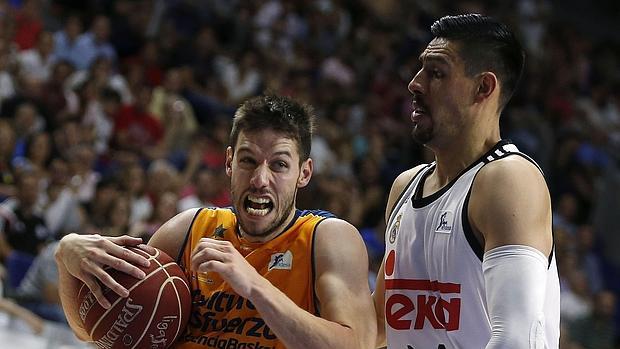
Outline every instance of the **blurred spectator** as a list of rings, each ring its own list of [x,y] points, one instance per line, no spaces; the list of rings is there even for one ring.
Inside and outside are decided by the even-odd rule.
[[[189,103],[181,94],[184,87],[181,73],[179,68],[171,68],[166,72],[163,85],[154,88],[149,108],[150,113],[160,122],[165,131],[164,139],[166,151],[173,158],[177,158],[182,157],[184,152],[188,149],[190,141],[197,129],[197,122],[192,107]]]
[[[39,10],[40,8],[40,0],[23,0],[20,7],[15,15],[15,30],[13,40],[18,46],[20,50],[26,50],[34,47],[36,41],[39,34],[43,29],[43,24],[41,19]]]
[[[63,60],[80,69],[88,68],[79,66],[78,65],[77,59],[78,55],[78,39],[82,33],[83,28],[82,21],[79,15],[75,14],[70,14],[65,18],[63,29],[60,30],[54,33],[54,53],[58,58],[59,60]]]
[[[13,75],[15,55],[10,44],[0,37],[0,106],[4,100],[14,97],[16,91],[15,80]]]
[[[88,94],[85,107],[85,111],[82,120],[82,125],[92,132],[93,136],[94,149],[98,156],[108,152],[109,144],[113,136],[115,117],[118,113],[122,105],[120,96],[115,90],[106,87],[99,91],[93,88]]]
[[[594,303],[594,308],[592,314],[576,321],[570,328],[570,336],[575,342],[579,344],[585,349],[613,349],[618,347],[614,345],[618,334],[614,322],[614,312],[616,308],[616,297],[612,292],[605,290],[600,292],[595,296]]]
[[[221,81],[227,92],[228,103],[235,106],[248,97],[256,95],[259,91],[262,81],[260,73],[258,69],[256,53],[250,51],[243,53],[239,60],[235,60],[221,57],[217,65]]]
[[[44,323],[43,319],[38,316],[27,309],[24,308],[15,303],[14,301],[0,297],[0,312],[3,312],[22,320],[32,329],[33,333],[38,334],[42,334],[44,327]]]
[[[57,246],[57,241],[47,245],[35,259],[23,280],[22,280],[13,297],[23,306],[44,319],[57,322],[67,323],[60,302],[58,294],[58,272],[55,261],[54,256]]]
[[[191,193],[178,200],[178,211],[180,212],[191,208],[206,207],[224,207],[230,204],[230,201],[226,182],[226,178],[222,178],[219,171],[213,170],[202,166],[195,174],[193,178],[191,187],[187,189]]]
[[[109,60],[115,65],[117,57],[115,48],[109,43],[110,31],[110,22],[108,17],[104,15],[97,15],[93,20],[89,31],[82,34],[77,38],[76,46],[71,58],[77,69],[82,70],[89,68],[96,58],[103,57]]]
[[[134,97],[126,78],[114,70],[112,60],[104,56],[99,56],[94,58],[88,70],[80,70],[75,72],[69,79],[67,83],[69,87],[75,90],[83,89],[84,87],[92,84],[95,94],[100,93],[102,89],[107,88],[114,89],[121,97],[123,104],[129,104],[134,103]]]
[[[131,152],[150,159],[158,158],[162,157],[164,130],[161,124],[148,110],[151,99],[151,95],[152,91],[150,87],[143,86],[133,105],[127,105],[121,108],[115,117],[114,131],[113,133],[114,137],[113,142],[115,150]]]
[[[104,177],[99,181],[97,183],[93,199],[84,203],[83,202],[84,213],[88,218],[87,226],[85,228],[85,232],[94,234],[95,233],[101,233],[101,229],[107,224],[108,216],[108,212],[118,196],[119,196],[119,186],[116,180],[108,177]]]
[[[48,241],[52,240],[54,237],[46,225],[42,213],[37,207],[37,201],[39,196],[40,180],[34,172],[22,171],[19,176],[17,182],[17,197],[6,200],[0,204],[0,258],[4,260],[9,274],[9,287],[13,288],[17,287],[34,259]]]
[[[54,42],[52,33],[46,31],[42,31],[38,35],[35,47],[20,52],[18,58],[20,73],[24,79],[37,81],[40,83],[45,83],[50,77],[53,65],[57,62],[57,58],[54,54]]]
[[[130,222],[131,206],[130,198],[126,195],[117,195],[111,205],[109,205],[104,224],[100,231],[100,234],[106,236],[118,236],[125,235],[130,233]]]
[[[13,120],[14,121],[13,125],[16,137],[16,142],[13,156],[13,160],[23,158],[27,156],[27,144],[29,139],[35,134],[44,130],[45,126],[45,120],[39,113],[38,109],[33,103],[25,101],[17,105]]]
[[[15,134],[10,123],[0,118],[0,202],[1,202],[8,197],[16,194],[15,190],[15,177],[13,171],[13,167],[11,162],[15,145]]]
[[[159,196],[156,200],[152,214],[147,220],[138,222],[134,224],[130,227],[129,235],[142,238],[145,243],[146,243],[160,226],[178,213],[177,208],[178,196],[175,192],[166,191]]]
[[[145,170],[136,162],[125,167],[121,175],[120,188],[129,198],[130,202],[130,223],[132,224],[139,221],[145,220],[150,216],[153,209],[153,206],[147,194],[146,177]]]
[[[80,103],[78,95],[72,90],[67,82],[69,77],[73,74],[74,70],[72,65],[68,62],[63,60],[58,60],[51,68],[51,75],[49,79],[42,88],[47,92],[41,96],[40,101],[48,114],[48,129],[54,129],[58,127],[66,121],[77,116],[79,111]]]
[[[44,213],[44,218],[47,226],[55,236],[60,237],[69,232],[78,231],[82,228],[83,216],[80,206],[79,193],[80,189],[80,185],[71,180],[72,175],[69,168],[69,164],[62,158],[54,158],[49,166],[49,171],[47,187],[45,191],[40,195],[39,203]]]

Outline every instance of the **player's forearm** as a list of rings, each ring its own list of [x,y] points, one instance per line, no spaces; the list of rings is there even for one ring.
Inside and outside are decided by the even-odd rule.
[[[269,327],[287,348],[327,349],[332,348],[345,349],[349,348],[353,349],[370,348],[369,343],[363,343],[362,336],[351,328],[316,316],[300,308],[283,293],[266,280],[262,279],[252,292],[250,299]]]
[[[91,340],[87,332],[80,326],[81,322],[79,316],[79,310],[75,305],[75,299],[82,284],[78,279],[69,274],[61,260],[57,251],[56,257],[56,261],[58,268],[59,277],[58,288],[58,292],[64,313],[71,328],[77,337],[83,340]]]

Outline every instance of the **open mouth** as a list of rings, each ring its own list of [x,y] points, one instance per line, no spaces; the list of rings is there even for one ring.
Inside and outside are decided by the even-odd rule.
[[[244,207],[247,212],[251,215],[256,216],[264,216],[271,212],[274,207],[272,202],[269,198],[263,197],[259,197],[251,195],[248,195],[244,201]]]

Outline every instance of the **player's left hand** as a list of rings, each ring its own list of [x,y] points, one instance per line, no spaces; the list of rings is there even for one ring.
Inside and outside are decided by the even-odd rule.
[[[218,240],[207,238],[202,238],[192,253],[191,261],[192,269],[201,272],[216,272],[233,288],[236,293],[242,297],[249,299],[253,287],[260,276],[254,267],[250,265],[237,249],[228,241]]]

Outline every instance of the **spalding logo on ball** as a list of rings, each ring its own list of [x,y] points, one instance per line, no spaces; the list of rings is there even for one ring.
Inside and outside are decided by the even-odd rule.
[[[112,306],[108,309],[103,308],[86,285],[82,285],[78,293],[79,315],[83,325],[98,348],[113,349],[143,348],[164,349],[170,347],[185,328],[189,319],[191,304],[190,291],[186,277],[180,267],[165,253],[156,249],[153,255],[139,248],[127,247],[129,249],[144,256],[150,260],[150,267],[140,267],[147,276],[140,280],[122,272],[111,269],[106,270],[112,277],[129,291],[129,296],[124,299],[109,289],[104,289],[104,293]]]

